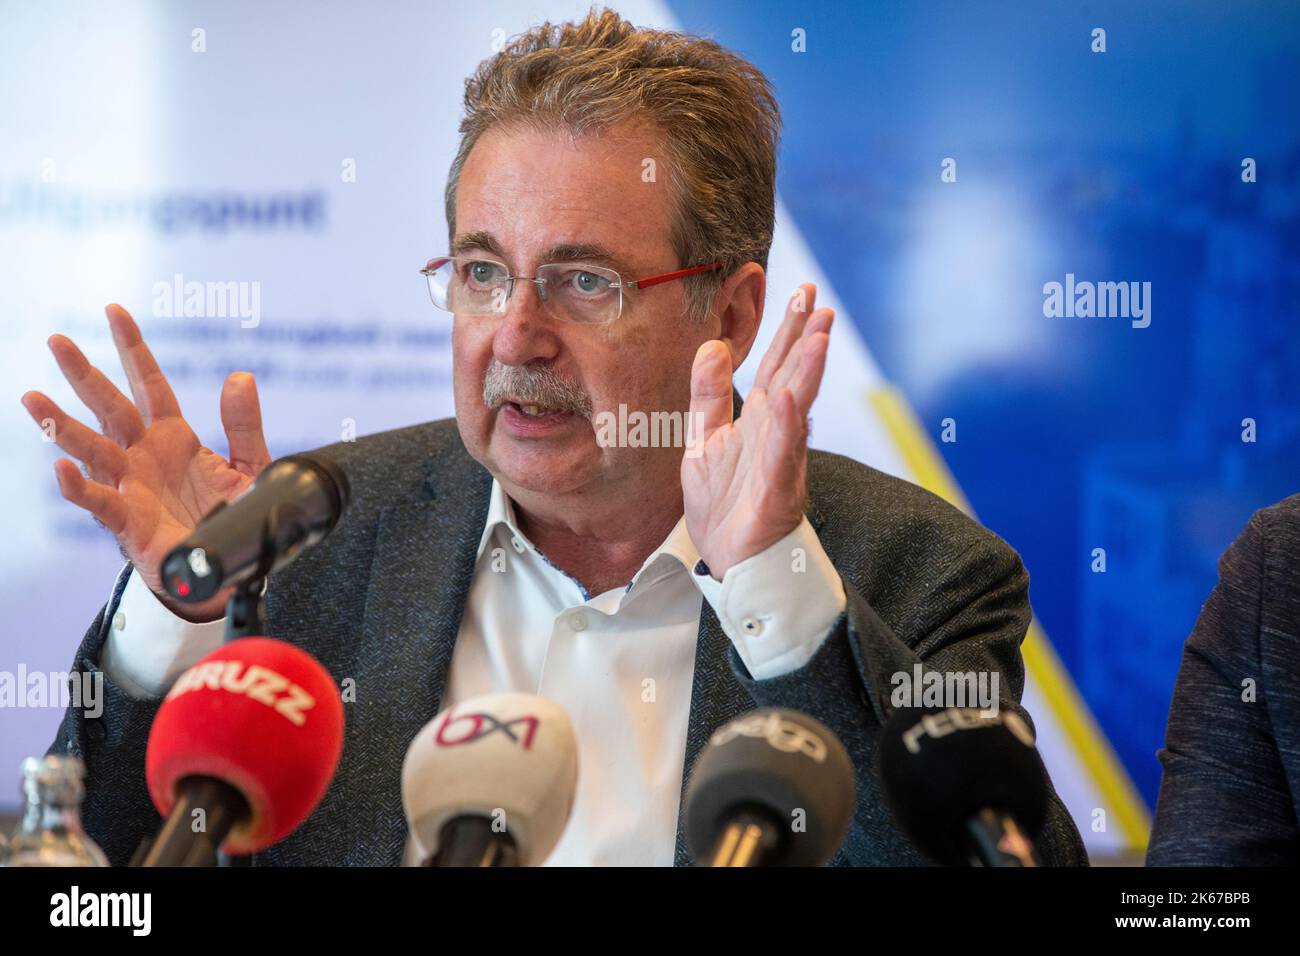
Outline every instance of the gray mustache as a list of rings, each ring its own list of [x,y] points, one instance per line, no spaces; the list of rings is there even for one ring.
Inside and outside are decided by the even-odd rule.
[[[577,384],[563,378],[547,367],[506,366],[493,358],[484,378],[483,401],[488,408],[496,410],[511,397],[522,404],[531,404],[572,412],[590,420],[593,412],[590,400]]]

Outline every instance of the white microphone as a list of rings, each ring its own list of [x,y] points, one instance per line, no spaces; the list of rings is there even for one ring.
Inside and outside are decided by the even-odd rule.
[[[442,711],[417,734],[409,747],[402,767],[402,799],[418,866],[537,866],[549,856],[565,830],[575,796],[577,779],[577,743],[567,711],[554,702],[526,693],[504,693],[479,696]]]

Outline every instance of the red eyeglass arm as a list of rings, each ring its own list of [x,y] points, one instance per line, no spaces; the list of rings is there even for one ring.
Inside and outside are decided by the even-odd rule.
[[[715,262],[709,264],[692,267],[645,278],[634,280],[628,284],[638,289],[643,289],[651,286],[696,274],[721,268],[723,263]]]

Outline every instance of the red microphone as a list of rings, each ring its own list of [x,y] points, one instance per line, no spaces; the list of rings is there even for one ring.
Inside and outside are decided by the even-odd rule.
[[[317,806],[332,778],[342,750],[344,717],[339,692],[328,672],[312,656],[288,643],[264,637],[236,639],[203,658],[179,677],[166,696],[152,725],[146,757],[146,775],[151,798],[166,822],[143,860],[143,866],[214,865],[218,847],[233,855],[251,854],[278,842],[295,830]]]

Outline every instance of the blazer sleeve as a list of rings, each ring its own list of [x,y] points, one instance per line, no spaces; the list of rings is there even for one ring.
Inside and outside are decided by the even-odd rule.
[[[898,831],[883,801],[876,771],[876,744],[881,728],[892,713],[890,676],[921,663],[925,670],[999,673],[999,706],[1030,720],[1020,703],[1025,671],[1019,648],[1031,619],[1027,574],[1017,553],[995,536],[970,521],[970,537],[913,557],[917,565],[929,569],[913,576],[928,583],[903,604],[917,637],[909,643],[902,640],[851,582],[844,580],[847,607],[830,636],[806,666],[773,679],[754,681],[733,649],[730,656],[734,673],[759,706],[789,707],[816,717],[838,735],[855,759],[855,781],[858,791],[854,818],[842,854],[847,864],[882,863],[913,866],[929,862]],[[1087,856],[1077,829],[1049,780],[1049,813],[1036,847],[1045,865],[1087,865]]]
[[[145,777],[145,755],[149,732],[161,699],[136,699],[111,680],[99,667],[99,656],[131,569],[129,564],[117,581],[109,600],[92,623],[75,654],[70,676],[86,674],[102,687],[98,716],[89,716],[83,709],[68,706],[48,754],[77,756],[85,765],[85,794],[82,804],[82,821],[88,835],[100,846],[113,866],[126,866],[143,838],[154,835],[162,822],[149,797]]]
[[[1187,640],[1169,714],[1165,747],[1157,754],[1164,769],[1147,861],[1150,866],[1218,865],[1294,865],[1300,861],[1300,829],[1270,720],[1266,691],[1261,686],[1261,616],[1267,544],[1266,512],[1259,512],[1219,560],[1219,579]]]

